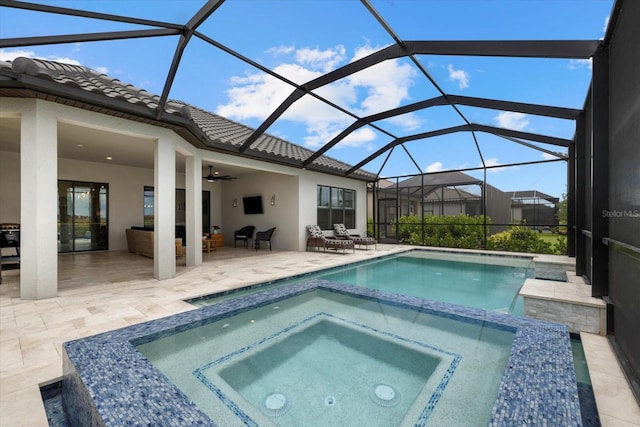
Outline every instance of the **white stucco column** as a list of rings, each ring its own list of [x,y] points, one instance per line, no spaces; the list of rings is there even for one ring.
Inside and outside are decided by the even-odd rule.
[[[45,101],[34,100],[26,105],[22,112],[20,148],[20,177],[21,181],[20,238],[21,242],[20,293],[22,299],[43,299],[57,296],[58,279],[57,224],[57,120]]]
[[[187,266],[196,266],[202,264],[202,245],[201,241],[202,231],[202,159],[198,156],[187,156],[185,161],[186,211],[186,237],[187,235],[186,262]]]
[[[154,236],[154,277],[159,280],[167,279],[174,277],[176,272],[175,249],[175,165],[176,158],[174,142],[169,136],[162,136],[156,141],[155,146],[154,189],[155,193],[154,222],[155,229]]]

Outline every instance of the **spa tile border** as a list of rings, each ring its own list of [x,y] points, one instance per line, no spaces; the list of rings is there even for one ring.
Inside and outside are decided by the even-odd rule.
[[[486,327],[516,332],[507,366],[501,382],[489,425],[499,426],[535,424],[540,425],[582,425],[568,329],[562,325],[392,293],[314,279],[294,285],[274,289],[200,308],[195,310],[69,342],[63,344],[64,371],[62,389],[65,412],[71,423],[90,420],[92,425],[118,426],[125,425],[154,425],[175,426],[192,425],[213,426],[217,424],[199,410],[188,398],[136,350],[135,346],[244,312],[297,295],[319,289],[324,289],[386,304],[407,308]]]

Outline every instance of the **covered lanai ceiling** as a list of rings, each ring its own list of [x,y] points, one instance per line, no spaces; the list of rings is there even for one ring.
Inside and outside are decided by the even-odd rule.
[[[564,167],[565,154],[575,132],[575,122],[587,97],[591,76],[590,59],[606,39],[606,22],[616,18],[613,0],[373,1],[302,1],[242,0],[212,1],[44,1],[32,3],[0,0],[0,59],[24,56],[81,64],[160,96],[155,115],[160,121],[168,114],[165,109],[171,100],[179,100],[254,128],[233,149],[242,156],[265,132],[315,151],[297,164],[307,168],[322,154],[353,165],[347,176],[361,167],[383,178],[437,171],[551,162]],[[445,153],[456,152],[456,161],[446,159]]]

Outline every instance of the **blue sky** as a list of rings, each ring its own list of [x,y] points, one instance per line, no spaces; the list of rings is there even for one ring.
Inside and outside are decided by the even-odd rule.
[[[395,42],[358,0],[228,0],[197,30],[299,85]],[[371,4],[402,40],[595,40],[603,37],[613,0],[371,0]],[[584,103],[591,76],[590,61],[561,59],[529,59],[420,55],[416,58],[445,93],[452,94],[578,108]],[[194,37],[186,48],[169,97],[189,103],[256,128],[291,92],[293,87]],[[177,42],[176,36],[159,38],[78,43],[0,50],[0,60],[10,60],[17,56],[36,57],[84,65],[160,95]],[[364,116],[440,95],[438,91],[408,58],[390,60],[316,90],[317,94],[359,115]],[[481,166],[481,159],[471,133],[465,132],[405,143],[406,151],[398,146],[385,164],[386,153],[363,167],[384,177]],[[277,120],[267,132],[316,150],[351,123],[354,119],[306,95]],[[143,29],[134,25],[5,8],[0,8],[0,38],[4,38]],[[183,24],[205,3],[201,1],[136,0],[86,1],[65,0],[36,2]],[[492,169],[486,174],[489,183],[505,191],[534,189],[559,197],[566,187],[566,167],[564,161],[540,165]],[[575,129],[571,121],[461,106],[460,110],[470,122],[572,139]],[[441,106],[376,123],[385,131],[397,137],[464,124],[452,107]],[[485,133],[475,133],[486,166],[542,160],[553,156]],[[373,128],[364,126],[326,154],[354,165],[391,141],[392,137]],[[561,147],[536,144],[548,150],[563,151]],[[482,178],[482,172],[469,173]]]

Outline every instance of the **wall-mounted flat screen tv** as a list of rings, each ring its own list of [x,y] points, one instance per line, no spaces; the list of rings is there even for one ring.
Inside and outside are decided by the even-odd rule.
[[[244,197],[243,200],[244,214],[263,214],[262,196],[253,196],[251,197]]]

